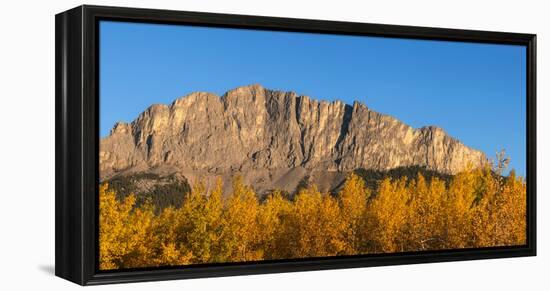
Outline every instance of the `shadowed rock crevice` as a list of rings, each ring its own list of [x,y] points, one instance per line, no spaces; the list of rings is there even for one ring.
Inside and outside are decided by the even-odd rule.
[[[344,114],[342,119],[342,123],[339,136],[336,142],[335,147],[335,148],[341,152],[342,152],[343,149],[341,148],[344,137],[348,134],[349,130],[349,125],[352,118],[353,111],[353,107],[347,104],[346,104],[344,108]]]

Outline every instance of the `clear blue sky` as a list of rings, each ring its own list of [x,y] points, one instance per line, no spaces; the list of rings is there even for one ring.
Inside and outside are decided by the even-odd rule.
[[[267,88],[294,91],[299,94],[326,100],[339,99],[350,104],[357,99],[372,109],[395,117],[416,128],[428,125],[438,125],[467,145],[483,151],[492,158],[497,150],[504,149],[511,158],[511,166],[521,175],[525,175],[526,145],[526,50],[523,46],[466,43],[388,38],[347,36],[167,25],[108,22],[102,21],[100,25],[100,136],[106,136],[116,121],[130,122],[152,103],[170,103],[175,99],[195,91],[206,91],[221,94],[238,86],[259,83]]]

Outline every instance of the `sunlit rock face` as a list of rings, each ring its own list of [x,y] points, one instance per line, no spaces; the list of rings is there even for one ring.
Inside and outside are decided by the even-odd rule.
[[[468,147],[445,133],[443,129],[433,126],[415,129],[390,116],[370,110],[366,105],[356,102],[351,105],[338,101],[331,102],[319,101],[307,96],[299,96],[295,93],[266,89],[259,85],[251,85],[233,89],[222,96],[198,91],[178,99],[169,105],[152,105],[129,124],[116,123],[109,136],[100,141],[100,172],[102,181],[118,174],[153,171],[164,173],[178,172],[188,177],[225,177],[239,173],[250,183],[262,189],[290,188],[306,175],[324,180],[329,188],[340,182],[345,173],[358,168],[384,170],[407,166],[421,166],[447,174],[454,174],[469,166],[478,167],[487,160],[482,152]]]

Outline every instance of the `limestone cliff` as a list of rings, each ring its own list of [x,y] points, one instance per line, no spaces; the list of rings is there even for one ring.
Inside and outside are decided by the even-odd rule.
[[[262,190],[291,187],[306,175],[311,176],[319,175],[328,188],[341,181],[344,173],[359,168],[382,170],[410,166],[422,166],[442,173],[453,174],[463,170],[467,165],[478,166],[485,162],[486,158],[482,152],[468,147],[445,133],[443,129],[433,126],[415,129],[393,117],[370,110],[367,106],[359,102],[349,105],[339,101],[329,102],[316,100],[307,96],[299,96],[294,93],[270,90],[258,85],[249,85],[229,91],[221,97],[211,93],[197,92],[178,99],[169,105],[152,105],[130,123],[117,123],[108,136],[100,141],[100,174],[102,180],[121,174],[152,171],[163,173],[180,173],[189,178],[201,176],[227,176],[239,173]]]

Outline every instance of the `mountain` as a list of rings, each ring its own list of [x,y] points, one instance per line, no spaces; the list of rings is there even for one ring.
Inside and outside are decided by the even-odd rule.
[[[117,123],[108,136],[102,139],[100,145],[100,175],[103,182],[117,177],[146,173],[158,175],[171,175],[175,173],[192,182],[201,176],[209,183],[219,175],[229,186],[232,175],[239,174],[260,193],[276,188],[291,191],[305,178],[316,183],[323,190],[331,190],[341,183],[347,173],[357,169],[383,171],[396,168],[417,166],[444,174],[455,174],[470,165],[475,167],[487,162],[484,154],[463,144],[438,127],[430,126],[415,129],[393,117],[376,112],[359,102],[349,105],[339,101],[327,102],[294,93],[267,89],[259,85],[249,85],[230,90],[221,97],[211,93],[196,92],[175,100],[171,105],[153,104],[130,123]]]

